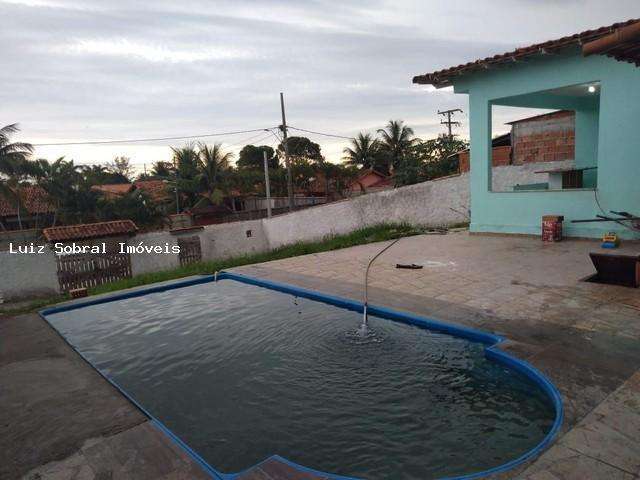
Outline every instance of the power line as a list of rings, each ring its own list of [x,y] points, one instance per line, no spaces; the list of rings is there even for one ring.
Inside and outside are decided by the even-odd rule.
[[[352,140],[354,139],[354,137],[338,135],[315,131],[294,127],[289,125],[288,128],[308,133],[320,135],[330,137]]]
[[[178,140],[194,139],[201,138],[223,136],[265,131],[269,129],[262,128],[258,129],[252,129],[246,130],[225,132],[196,135],[144,138],[134,139],[110,140],[89,141],[75,142],[67,142],[51,143],[31,144],[35,147],[52,146],[91,145],[108,144],[134,143],[155,141]],[[278,127],[269,127],[273,129]]]
[[[247,145],[251,142],[252,142],[259,137],[263,137],[256,141],[256,143],[261,142],[266,139],[271,137],[272,130],[267,129],[263,129],[258,135],[252,136],[235,143],[226,145],[226,148],[229,148],[240,145],[240,144],[244,143]],[[262,136],[262,135],[265,131],[269,132],[266,136]]]

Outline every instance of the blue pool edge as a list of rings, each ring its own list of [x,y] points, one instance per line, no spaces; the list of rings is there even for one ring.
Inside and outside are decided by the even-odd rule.
[[[229,279],[318,301],[356,312],[363,313],[363,303],[352,300],[278,282],[260,279],[236,273],[223,271],[212,275],[205,275],[155,286],[119,293],[107,294],[98,298],[68,302],[62,305],[46,308],[39,311],[40,315],[77,354],[150,419],[151,423],[161,431],[209,474],[213,478],[219,480],[232,480],[271,459],[276,459],[301,471],[318,474],[334,480],[360,480],[355,478],[324,472],[300,465],[278,455],[274,455],[241,472],[226,474],[218,471],[210,465],[196,452],[142,406],[112,379],[101,371],[72,344],[45,316],[144,295],[213,282],[223,279]],[[472,480],[508,471],[528,461],[542,453],[555,439],[561,427],[565,415],[561,396],[554,384],[532,365],[499,349],[499,345],[506,340],[504,337],[472,328],[447,323],[430,319],[411,313],[368,304],[368,311],[371,315],[418,326],[430,330],[485,344],[485,357],[519,372],[538,385],[548,397],[555,410],[554,422],[549,432],[536,446],[515,459],[487,470],[453,477],[442,477],[437,480]]]

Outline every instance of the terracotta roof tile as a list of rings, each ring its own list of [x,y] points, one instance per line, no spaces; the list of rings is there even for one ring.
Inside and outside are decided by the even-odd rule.
[[[55,213],[55,207],[51,202],[45,190],[38,186],[32,185],[20,187],[20,194],[23,204],[23,208],[30,214],[34,214]],[[18,213],[16,205],[11,199],[0,196],[0,216],[14,216]]]
[[[155,202],[163,202],[171,200],[171,196],[167,190],[165,182],[161,180],[147,180],[143,181],[138,181],[134,183],[135,187],[141,190],[148,195],[151,200]]]
[[[115,221],[103,222],[88,224],[82,224],[66,226],[45,228],[43,234],[46,240],[52,242],[78,240],[122,235],[129,234],[134,234],[138,229],[134,222],[130,220],[119,220]]]
[[[91,186],[91,190],[94,191],[105,194],[118,196],[125,195],[131,191],[134,187],[134,185],[130,183],[124,183],[122,184],[111,184],[95,185]]]
[[[578,46],[609,34],[622,27],[628,26],[640,21],[640,19],[632,19],[596,29],[588,30],[568,36],[516,49],[512,51],[452,67],[413,77],[413,83],[434,85],[439,88],[451,85],[454,77],[485,69],[494,65],[511,63],[533,55],[555,51],[574,46]]]

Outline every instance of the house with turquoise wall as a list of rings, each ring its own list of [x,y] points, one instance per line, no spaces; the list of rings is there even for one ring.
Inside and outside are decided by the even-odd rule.
[[[453,86],[455,92],[469,95],[470,150],[471,231],[517,234],[540,234],[542,215],[564,215],[564,235],[582,237],[601,237],[605,232],[614,231],[623,238],[640,238],[640,231],[633,228],[634,222],[602,222],[572,223],[572,220],[595,219],[599,215],[611,215],[610,211],[624,211],[640,217],[640,21],[633,20],[534,45],[466,64],[414,77],[414,83],[432,85],[438,88]],[[575,111],[575,164],[572,168],[582,176],[581,188],[554,188],[511,191],[495,191],[492,187],[491,153],[492,149],[492,111],[499,106],[568,110]]]

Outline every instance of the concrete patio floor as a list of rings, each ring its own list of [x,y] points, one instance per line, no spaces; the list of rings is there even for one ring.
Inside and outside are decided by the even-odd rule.
[[[404,238],[376,261],[370,275],[370,303],[418,313],[436,319],[498,333],[509,339],[501,347],[532,363],[552,380],[562,393],[566,414],[561,434],[553,446],[533,462],[497,477],[535,480],[640,479],[640,289],[600,285],[580,281],[593,271],[587,252],[600,250],[597,242],[571,241],[545,245],[535,238],[475,236],[460,232],[450,234]],[[208,478],[196,464],[162,434],[140,412],[76,355],[37,314],[0,318],[0,383],[2,390],[0,452],[0,478],[29,480],[133,478],[184,479]],[[387,242],[237,268],[238,272],[361,300],[365,265]],[[290,479],[294,473],[273,462],[245,474],[246,478]],[[396,270],[395,263],[424,264],[423,270]],[[640,245],[628,242],[618,252],[639,253]]]
[[[597,241],[572,240],[546,245],[537,238],[469,235],[466,231],[448,234],[404,238],[377,260],[370,272],[369,303],[411,311],[436,319],[474,327],[500,334],[508,339],[502,348],[531,363],[549,377],[561,391],[565,407],[565,419],[559,438],[551,448],[532,463],[498,477],[534,480],[640,479],[640,289],[596,284],[581,280],[595,272],[587,253],[601,250]],[[366,263],[387,243],[378,243],[238,268],[233,271],[361,300]],[[616,253],[639,254],[640,243],[627,242]],[[414,263],[424,265],[423,270],[403,270],[395,268],[396,263]]]
[[[51,480],[204,480],[210,478],[183,450],[179,448],[140,411],[78,356],[50,326],[36,313],[12,317],[0,317],[0,424],[2,431],[0,438],[0,480]]]

